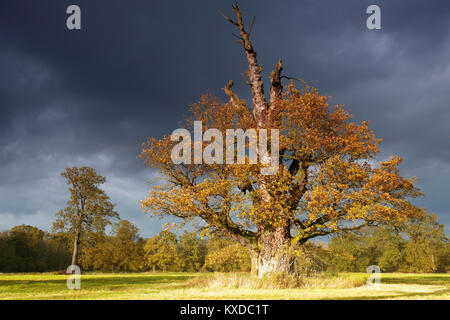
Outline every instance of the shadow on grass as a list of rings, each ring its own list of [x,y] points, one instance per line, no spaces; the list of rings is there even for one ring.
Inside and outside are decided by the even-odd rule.
[[[450,285],[450,277],[440,276],[439,275],[433,276],[413,275],[415,276],[401,277],[389,277],[391,276],[382,277],[381,280],[382,283],[391,284],[405,284],[428,285]]]
[[[84,287],[108,286],[119,285],[138,285],[170,283],[187,280],[195,277],[191,275],[184,275],[182,276],[178,275],[174,276],[164,275],[131,276],[119,276],[115,275],[109,277],[104,275],[97,277],[81,277],[81,280]],[[61,284],[65,285],[66,279],[25,279],[23,280],[0,280],[0,286],[17,286],[30,285],[45,286],[46,284],[50,285]]]
[[[448,294],[450,293],[450,289],[440,289],[442,290],[437,290],[430,292],[412,292],[408,293],[401,291],[395,291],[391,293],[393,294],[387,295],[366,296],[348,297],[338,298],[334,298],[331,300],[376,300],[397,299],[419,297],[435,297],[437,298],[442,295]],[[323,300],[329,300],[331,299],[324,298]]]

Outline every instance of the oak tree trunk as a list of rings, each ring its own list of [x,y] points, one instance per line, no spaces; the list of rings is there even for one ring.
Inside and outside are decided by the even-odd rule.
[[[253,22],[248,32],[245,29],[241,13],[237,4],[232,7],[237,17],[236,21],[224,16],[230,22],[239,29],[239,39],[243,46],[247,60],[248,66],[247,74],[251,88],[252,96],[253,110],[252,115],[257,129],[278,129],[280,125],[280,114],[283,88],[281,82],[281,72],[283,69],[281,58],[277,63],[275,69],[270,76],[270,100],[267,101],[264,94],[264,87],[262,79],[262,66],[258,63],[256,52],[250,39],[250,35],[253,24]],[[291,238],[288,223],[284,226],[273,229],[268,224],[264,226],[258,226],[258,231],[256,237],[249,245],[252,267],[252,273],[260,277],[270,273],[286,273],[290,274],[294,272],[294,257],[289,251],[291,244]],[[270,182],[270,176],[262,176],[258,182],[260,201],[269,207],[274,200],[267,187]],[[231,80],[224,90],[230,100],[231,105],[238,110],[242,110],[242,104],[247,111],[248,105],[231,90],[233,83]]]
[[[256,275],[260,278],[271,273],[283,273],[292,274],[294,271],[294,256],[289,252],[290,242],[289,228],[278,228],[278,229],[266,232],[261,235],[258,240],[258,246],[251,251],[252,273]]]

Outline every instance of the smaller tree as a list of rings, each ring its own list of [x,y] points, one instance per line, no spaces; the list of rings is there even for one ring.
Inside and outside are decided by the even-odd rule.
[[[199,271],[204,264],[207,251],[205,241],[197,237],[197,234],[194,232],[187,233],[186,231],[180,238],[178,245],[178,250],[179,263],[182,270],[188,272],[194,272]]]
[[[80,243],[83,235],[90,232],[104,232],[106,225],[110,224],[112,218],[119,218],[118,213],[114,211],[114,207],[109,198],[99,186],[106,182],[106,178],[96,173],[95,169],[88,167],[73,167],[67,168],[60,174],[66,179],[66,183],[69,185],[70,197],[66,208],[57,213],[57,219],[54,223],[53,228],[56,231],[64,231],[69,233],[73,240],[73,246],[72,265],[76,265],[78,260]]]
[[[372,236],[369,239],[370,243],[372,243],[372,248],[380,248],[377,250],[379,255],[377,259],[377,263],[383,272],[394,272],[400,270],[404,262],[404,250],[406,241],[402,236],[399,229],[386,227],[374,231]]]
[[[149,239],[146,243],[144,247],[146,262],[149,267],[155,272],[157,269],[165,271],[177,269],[179,262],[177,254],[177,240],[175,234],[167,231],[161,231],[159,234]]]
[[[116,224],[114,228],[114,235],[112,238],[111,245],[113,245],[113,258],[117,271],[138,271],[142,269],[144,264],[143,239],[139,237],[138,228],[133,224],[126,220],[122,220]]]
[[[431,214],[426,220],[416,221],[406,226],[405,231],[406,235],[409,240],[406,246],[405,253],[406,264],[404,270],[410,272],[445,272],[448,267],[449,255],[449,248],[450,244],[449,239],[445,236],[444,226],[440,224],[436,216]]]
[[[95,246],[90,247],[88,251],[89,263],[94,270],[98,270],[118,272],[123,271],[141,271],[144,267],[144,251],[143,253],[144,240],[139,236],[137,226],[126,220],[122,220],[115,224],[111,236],[105,236],[102,241]]]

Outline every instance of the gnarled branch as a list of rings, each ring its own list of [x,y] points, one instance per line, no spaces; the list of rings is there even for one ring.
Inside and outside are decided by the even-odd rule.
[[[268,117],[267,122],[271,124],[272,127],[278,128],[280,124],[280,116],[281,110],[280,110],[282,98],[282,90],[283,88],[281,82],[281,71],[283,70],[282,61],[281,59],[277,62],[275,70],[271,72],[270,79],[271,84],[270,93],[270,101]]]
[[[238,27],[240,36],[247,58],[249,70],[248,74],[252,91],[253,113],[258,128],[264,127],[266,123],[266,117],[268,106],[265,98],[262,78],[261,74],[262,70],[262,66],[258,64],[256,57],[256,53],[249,38],[249,33],[246,32],[243,22],[241,13],[237,4],[232,6],[233,10],[237,17],[237,21],[235,21],[222,14],[229,22]]]
[[[270,98],[270,108],[271,110],[276,108],[279,101],[281,101],[282,97],[281,72],[283,69],[282,61],[281,59],[276,63],[276,67],[275,70],[271,72],[270,79],[271,83]]]
[[[244,100],[243,100],[236,94],[231,89],[234,83],[231,79],[226,86],[223,89],[226,94],[229,98],[229,102],[232,106],[243,118],[243,119],[248,120],[252,122],[254,122],[254,118],[248,107],[248,106]]]
[[[362,228],[371,226],[375,225],[373,221],[367,221],[364,223],[356,226],[350,227],[344,227],[334,230],[318,230],[313,232],[309,232],[305,234],[300,233],[299,235],[293,238],[291,242],[293,244],[297,243],[302,244],[309,240],[320,236],[324,236],[332,234],[346,232],[350,232],[362,229]]]

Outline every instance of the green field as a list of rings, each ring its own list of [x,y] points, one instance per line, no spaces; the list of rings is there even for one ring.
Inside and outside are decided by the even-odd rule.
[[[67,275],[45,273],[41,274],[0,274],[0,299],[446,299],[450,299],[450,274],[416,274],[382,273],[380,288],[369,288],[364,285],[368,275],[364,274],[351,273],[329,276],[330,282],[319,281],[322,287],[309,286],[293,289],[269,289],[211,285],[207,280],[211,278],[211,274],[201,273],[139,273],[109,274],[89,273],[81,275],[81,290],[67,290],[66,285]]]

